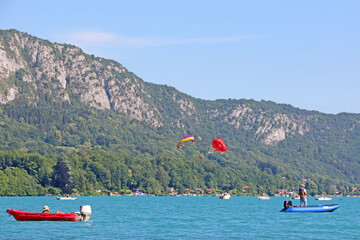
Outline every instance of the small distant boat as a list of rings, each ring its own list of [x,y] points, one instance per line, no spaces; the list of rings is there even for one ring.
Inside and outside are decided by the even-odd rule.
[[[315,200],[319,200],[326,201],[332,200],[333,199],[325,196],[319,196],[321,197],[316,197]]]
[[[342,205],[339,204],[321,205],[305,206],[307,207],[292,206],[292,205],[291,201],[285,201],[284,204],[284,208],[279,212],[330,212],[334,211]]]
[[[300,197],[299,195],[293,195],[292,198],[293,199],[297,200],[301,198]]]
[[[7,209],[7,212],[15,218],[15,220],[20,221],[88,221],[91,215],[91,206],[89,205],[85,205],[80,207],[80,212],[78,213],[47,213],[31,212],[27,212],[19,210],[13,209]]]
[[[78,198],[76,197],[57,197],[57,200],[75,200]]]
[[[269,196],[265,195],[257,197],[262,200],[268,200],[271,198]]]
[[[220,199],[230,199],[231,195],[228,193],[224,193],[220,195]]]

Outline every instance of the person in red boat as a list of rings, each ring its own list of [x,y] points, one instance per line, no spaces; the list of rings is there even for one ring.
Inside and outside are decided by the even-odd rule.
[[[43,208],[42,214],[43,213],[51,213],[50,210],[50,209],[46,204]],[[56,214],[61,214],[64,212],[58,211],[57,210]]]
[[[43,208],[42,214],[43,213],[51,213],[50,210],[50,209],[46,204]]]

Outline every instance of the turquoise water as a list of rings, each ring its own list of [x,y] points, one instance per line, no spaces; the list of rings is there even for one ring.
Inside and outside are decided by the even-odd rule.
[[[0,197],[0,239],[131,239],[219,239],[223,238],[232,239],[360,239],[360,198],[335,198],[331,201],[317,201],[312,198],[308,199],[309,205],[339,203],[343,205],[333,213],[280,213],[284,201],[290,198],[273,197],[269,200],[261,200],[255,197],[233,197],[228,200],[222,200],[216,197],[79,197],[74,201],[60,201],[53,197]],[[6,213],[6,209],[10,208],[33,212],[41,212],[43,205],[49,205],[52,212],[59,210],[64,212],[79,211],[81,205],[92,205],[92,215],[89,222],[18,222],[13,217]],[[294,205],[298,205],[298,200],[293,200]]]

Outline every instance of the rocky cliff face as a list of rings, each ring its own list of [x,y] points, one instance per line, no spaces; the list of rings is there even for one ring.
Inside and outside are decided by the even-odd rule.
[[[256,110],[252,109],[250,104],[246,104],[242,103],[234,108],[230,108],[222,111],[217,109],[209,111],[210,118],[220,118],[223,123],[226,123],[232,126],[236,129],[242,128],[246,130],[255,130],[255,137],[261,140],[262,143],[269,145],[274,145],[283,140],[288,136],[297,134],[302,135],[310,130],[310,125],[308,122],[314,117],[312,116],[301,117],[294,114],[277,113],[277,112],[266,110]]]
[[[71,103],[69,93],[78,95],[83,103],[91,107],[99,109],[112,109],[117,112],[122,113],[138,120],[147,122],[156,127],[163,126],[157,112],[156,106],[151,106],[151,96],[145,91],[145,83],[134,75],[129,73],[126,69],[116,62],[90,56],[82,52],[82,50],[73,46],[61,44],[53,44],[17,31],[3,31],[2,38],[0,38],[0,81],[2,87],[0,93],[0,101],[3,105],[15,99],[19,94],[19,89],[16,85],[13,80],[16,76],[21,74],[21,80],[30,84],[32,90],[25,93],[30,101],[36,101],[33,96],[38,96],[40,90],[49,94],[56,95],[57,99],[62,101]]]
[[[85,105],[101,110],[110,109],[127,116],[149,124],[153,127],[160,127],[166,124],[179,128],[185,128],[186,121],[190,118],[200,125],[199,115],[204,114],[207,119],[215,119],[235,129],[242,128],[248,130],[255,130],[255,137],[265,144],[274,145],[283,140],[288,136],[296,134],[302,135],[311,130],[308,123],[312,118],[311,114],[304,117],[271,111],[253,109],[250,104],[240,103],[235,106],[214,107],[211,102],[207,101],[203,104],[209,106],[208,110],[201,112],[196,108],[196,101],[202,101],[180,93],[176,92],[168,96],[156,96],[149,91],[150,85],[131,73],[120,64],[114,61],[99,58],[85,54],[81,49],[70,45],[53,43],[13,30],[8,31],[0,31],[0,104],[7,104],[21,96],[25,96],[31,103],[35,104],[41,95],[47,94],[53,96],[56,100],[71,104],[71,95],[76,95]],[[176,114],[168,113],[159,109],[166,109],[170,100]],[[164,104],[161,104],[161,98],[167,98]]]
[[[310,126],[306,121],[311,119],[311,117],[305,118],[301,118],[294,115],[290,115],[277,113],[272,114],[271,117],[266,116],[266,112],[262,111],[261,110],[258,114],[254,114],[252,109],[246,106],[239,105],[237,108],[232,111],[230,115],[226,117],[226,121],[238,128],[240,127],[241,122],[245,122],[245,126],[248,130],[254,127],[254,122],[258,126],[256,129],[256,135],[262,137],[262,141],[264,144],[271,145],[275,144],[285,139],[287,134],[298,134],[302,135],[306,132],[310,130]]]

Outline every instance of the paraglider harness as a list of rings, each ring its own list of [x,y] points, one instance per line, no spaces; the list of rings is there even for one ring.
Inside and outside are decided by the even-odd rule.
[[[284,208],[287,209],[293,207],[292,202],[290,201],[284,201]]]

